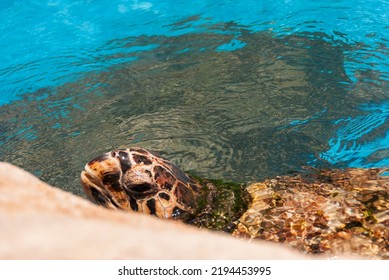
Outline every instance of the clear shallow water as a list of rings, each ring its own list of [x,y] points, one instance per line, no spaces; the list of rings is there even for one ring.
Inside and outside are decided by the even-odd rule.
[[[240,181],[249,181],[302,169],[306,165],[325,167],[389,166],[388,40],[389,36],[388,1],[281,1],[178,1],[30,1],[11,1],[0,4],[1,67],[0,126],[0,159],[11,162],[35,173],[45,181],[79,194],[78,176],[85,162],[102,152],[118,147],[138,145],[160,151],[183,168],[203,176]]]

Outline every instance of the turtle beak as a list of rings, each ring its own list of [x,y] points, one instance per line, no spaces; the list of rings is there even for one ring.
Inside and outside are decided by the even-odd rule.
[[[104,187],[100,179],[92,173],[87,171],[82,171],[81,174],[81,181],[84,187],[84,190],[87,194],[90,187],[94,187],[98,189],[103,188],[105,188]],[[86,189],[87,188],[89,189]]]
[[[84,169],[81,173],[81,182],[83,186],[84,191],[90,200],[102,204],[100,201],[96,201],[96,193],[106,194],[107,192],[106,187],[104,183],[104,175],[117,172],[120,172],[120,163],[115,159],[109,156],[109,153],[103,155],[92,160],[85,165]],[[98,200],[102,199],[97,199]]]
[[[97,188],[104,188],[102,180],[103,179],[104,163],[108,158],[105,154],[92,160],[85,165],[84,170],[81,174],[81,181],[84,186],[84,190],[87,192],[85,189],[86,186],[93,186]]]
[[[97,202],[95,197],[92,192],[104,192],[104,187],[103,183],[98,177],[98,176],[87,164],[85,167],[85,171],[81,171],[81,182],[83,186],[84,191],[88,198],[92,201]]]

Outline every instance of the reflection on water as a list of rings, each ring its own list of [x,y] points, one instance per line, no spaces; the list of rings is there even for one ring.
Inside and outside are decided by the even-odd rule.
[[[239,181],[251,181],[270,176],[301,170],[305,165],[343,167],[350,163],[369,166],[387,164],[388,152],[388,109],[383,100],[388,99],[386,90],[376,91],[363,82],[352,84],[344,71],[344,50],[352,51],[350,46],[330,43],[318,34],[305,34],[275,38],[264,32],[252,33],[241,30],[241,36],[205,33],[168,37],[160,36],[139,38],[155,48],[151,51],[139,53],[140,59],[131,63],[120,64],[98,73],[88,73],[78,80],[55,88],[44,88],[32,95],[25,95],[23,100],[0,107],[0,129],[1,159],[18,165],[36,174],[45,181],[80,195],[79,173],[87,161],[103,152],[119,147],[140,146],[159,151],[184,169],[201,176]],[[354,158],[362,155],[363,145],[375,145],[374,153],[364,154],[362,162]],[[217,47],[238,44],[234,51],[225,51]],[[344,150],[351,151],[354,156],[344,157]],[[130,47],[135,38],[128,38]]]
[[[366,112],[359,116],[339,119],[334,123],[340,127],[329,141],[330,146],[329,150],[321,154],[322,158],[332,163],[343,162],[347,162],[349,167],[358,167],[363,166],[367,167],[382,166],[389,167],[389,102],[386,101],[379,105],[375,104],[365,104],[361,106],[361,110]]]

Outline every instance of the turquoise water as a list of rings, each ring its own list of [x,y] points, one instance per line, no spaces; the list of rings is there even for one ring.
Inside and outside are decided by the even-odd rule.
[[[231,23],[248,28],[251,32],[270,31],[276,36],[307,32],[326,34],[325,39],[335,44],[343,44],[360,45],[357,52],[346,52],[345,70],[352,82],[357,82],[359,71],[376,71],[380,79],[372,82],[388,81],[387,41],[389,37],[388,5],[387,1],[284,1],[194,1],[141,1],[129,0],[104,1],[27,0],[23,1],[3,1],[0,5],[1,27],[1,66],[0,73],[3,78],[1,84],[3,92],[0,98],[0,104],[12,101],[19,95],[68,81],[87,71],[102,70],[111,65],[137,59],[136,53],[140,51],[152,51],[156,45],[145,45],[128,48],[119,44],[103,46],[112,40],[131,37],[160,35],[169,36],[203,32],[232,33],[236,36],[231,42],[219,46],[217,50],[232,50],[243,47],[245,43],[239,41],[239,30],[224,30],[216,25],[223,23]]]
[[[85,162],[99,153],[119,146],[140,145],[165,152],[166,156],[184,168],[204,176],[249,181],[302,169],[306,165],[321,167],[389,167],[389,108],[388,73],[389,6],[387,1],[176,1],[168,0],[152,1],[118,0],[109,1],[25,0],[21,1],[1,1],[0,6],[0,89],[0,158],[23,167],[51,183],[78,193],[78,173]]]

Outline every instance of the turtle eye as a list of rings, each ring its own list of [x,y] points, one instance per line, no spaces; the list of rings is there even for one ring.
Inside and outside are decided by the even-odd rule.
[[[131,168],[131,164],[128,153],[124,150],[116,150],[111,152],[111,156],[119,160],[122,171],[124,173],[129,169]]]
[[[124,174],[128,169],[132,168],[131,167],[131,164],[128,153],[123,151],[119,151],[117,155],[118,158],[120,162],[121,166],[121,168]]]

